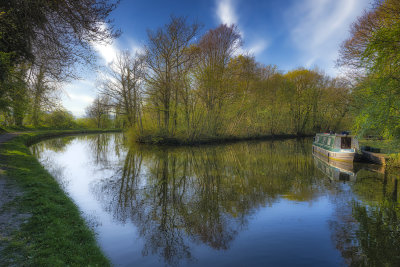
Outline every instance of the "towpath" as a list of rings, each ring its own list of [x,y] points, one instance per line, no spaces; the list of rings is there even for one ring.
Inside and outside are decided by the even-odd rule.
[[[7,261],[10,259],[4,253],[4,249],[8,244],[11,241],[12,233],[20,228],[21,223],[27,220],[31,216],[28,214],[22,214],[14,204],[17,197],[22,195],[23,193],[14,180],[6,176],[5,171],[8,168],[5,164],[5,160],[4,155],[0,155],[0,266],[7,266],[12,263]],[[0,134],[0,148],[6,142],[21,134],[21,132],[15,132],[11,133]]]
[[[19,135],[23,133],[24,132],[10,132],[12,133],[8,133],[0,134],[0,146],[3,142],[4,143]]]

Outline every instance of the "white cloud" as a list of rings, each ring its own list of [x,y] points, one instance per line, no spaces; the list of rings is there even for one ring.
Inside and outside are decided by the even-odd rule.
[[[269,45],[267,41],[263,39],[258,39],[250,44],[248,48],[248,51],[256,56],[260,54],[266,49],[267,49],[268,45]]]
[[[139,43],[134,40],[130,38],[129,37],[127,42],[129,45],[129,49],[133,55],[136,53],[140,53],[138,54],[144,53],[144,45],[139,44]]]
[[[236,14],[232,0],[218,0],[217,3],[217,8],[216,12],[219,19],[221,23],[229,25],[234,24],[238,25],[238,17]]]
[[[99,52],[100,55],[104,60],[107,64],[111,63],[116,57],[118,49],[113,45],[115,44],[102,44],[94,43],[93,46],[97,52]]]
[[[292,41],[295,46],[301,53],[301,60],[306,63],[306,67],[311,67],[316,64],[326,69],[329,74],[334,74],[337,72],[334,68],[334,62],[338,55],[338,50],[341,43],[348,36],[349,28],[352,22],[361,14],[362,10],[368,6],[370,0],[306,0],[298,3],[289,10],[287,17],[289,22],[290,36]]]
[[[217,7],[216,10],[216,14],[220,23],[230,25],[235,24],[238,28],[241,35],[244,40],[245,36],[245,32],[239,22],[239,17],[236,11],[236,1],[232,0],[216,0]],[[237,54],[243,54],[248,52],[257,56],[263,52],[268,46],[267,40],[258,37],[254,40],[249,40],[249,46],[245,41],[245,46],[237,51]]]
[[[91,76],[87,76],[85,80],[77,80],[67,84],[63,85],[63,90],[64,94],[63,94],[61,99],[62,101],[62,105],[68,110],[72,112],[74,116],[79,117],[85,115],[85,108],[92,103],[96,95],[97,90],[95,84],[95,73]]]
[[[89,104],[91,104],[93,101],[94,100],[93,97],[89,96],[90,95],[78,94],[68,93],[69,98],[74,101],[77,101]]]
[[[113,61],[116,57],[118,49],[115,45],[115,43],[101,43],[93,42],[91,43],[93,47],[100,55],[105,61],[108,64]],[[107,31],[108,27],[107,24],[104,23],[100,25],[100,27],[102,30],[106,29]]]

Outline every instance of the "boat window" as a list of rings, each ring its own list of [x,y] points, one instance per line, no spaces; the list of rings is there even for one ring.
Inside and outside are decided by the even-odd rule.
[[[351,147],[351,137],[341,137],[341,149],[350,149]]]

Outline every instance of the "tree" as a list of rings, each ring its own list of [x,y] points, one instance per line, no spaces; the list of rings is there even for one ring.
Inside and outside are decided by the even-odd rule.
[[[386,0],[384,1],[376,1],[374,6],[371,10],[366,12],[352,25],[350,38],[343,43],[340,52],[339,65],[350,68],[358,72],[354,79],[356,84],[354,92],[355,103],[357,110],[356,130],[361,134],[364,132],[372,129],[378,134],[382,134],[388,137],[400,138],[400,108],[400,67],[400,2],[396,0]]]
[[[95,121],[97,128],[103,128],[107,127],[107,122],[109,118],[110,108],[109,98],[106,96],[100,97],[102,96],[98,96],[94,99],[93,103],[86,108],[86,113],[87,117],[92,119]]]
[[[91,42],[106,42],[117,36],[120,32],[114,30],[108,17],[111,11],[114,10],[118,3],[117,1],[100,0],[84,0],[80,1],[66,0],[58,0],[54,1],[42,0],[16,0],[12,1],[2,1],[0,5],[0,10],[3,11],[0,17],[0,52],[11,53],[15,63],[26,61],[42,65],[42,60],[46,60],[46,64],[53,66],[52,76],[63,76],[72,74],[72,68],[75,63],[80,62],[89,62],[92,54]],[[39,51],[47,56],[40,58],[41,63],[35,54]]]
[[[108,17],[111,11],[116,8],[119,0],[84,0],[80,1],[68,0],[14,0],[12,1],[0,1],[0,111],[6,110],[9,102],[4,100],[8,92],[15,88],[5,85],[16,77],[11,77],[23,63],[33,69],[39,69],[46,65],[45,79],[61,82],[77,77],[76,67],[81,63],[90,64],[94,57],[92,43],[102,43],[109,42],[120,33],[114,29]],[[15,95],[16,91],[9,93]]]
[[[322,90],[325,86],[326,82],[325,77],[316,71],[312,71],[304,69],[299,69],[288,72],[285,76],[287,80],[286,89],[287,96],[289,103],[293,127],[296,134],[305,134],[308,124],[312,123],[314,129],[315,127],[316,117],[319,111],[318,108],[319,101],[321,98]]]
[[[177,17],[171,16],[170,22],[162,28],[154,32],[148,29],[148,44],[146,47],[146,65],[149,70],[149,75],[146,75],[146,81],[150,90],[148,92],[152,101],[157,109],[158,114],[163,113],[163,129],[164,133],[169,134],[170,128],[171,101],[175,101],[173,118],[175,124],[173,124],[176,129],[177,123],[178,93],[184,88],[181,77],[184,72],[184,67],[190,59],[186,51],[193,39],[197,34],[200,26],[197,22],[191,25],[187,25],[186,19],[182,17]]]
[[[65,129],[72,128],[76,125],[74,120],[74,116],[68,111],[61,107],[62,108],[58,108],[50,113],[45,117],[45,121],[48,125],[48,126],[61,129]]]
[[[39,66],[38,68],[31,68],[30,80],[29,89],[31,97],[31,106],[32,104],[31,113],[31,118],[32,122],[35,127],[39,126],[40,122],[40,116],[43,111],[49,111],[55,106],[57,106],[57,99],[58,84],[56,81],[52,80],[46,75],[47,67],[43,66]]]
[[[227,75],[226,71],[228,64],[236,51],[241,46],[242,42],[240,34],[236,26],[233,25],[229,26],[223,24],[215,29],[209,30],[201,39],[199,43],[200,53],[200,61],[197,75],[199,84],[199,91],[198,93],[204,104],[208,113],[208,128],[212,134],[217,134],[221,110],[224,100],[230,92],[227,86]]]
[[[144,77],[144,56],[137,54],[133,57],[128,51],[124,51],[117,55],[116,61],[111,64],[101,83],[101,88],[100,90],[101,94],[110,98],[110,103],[115,107],[119,114],[123,114],[126,118],[128,125],[133,126],[140,122],[141,118],[142,85]]]

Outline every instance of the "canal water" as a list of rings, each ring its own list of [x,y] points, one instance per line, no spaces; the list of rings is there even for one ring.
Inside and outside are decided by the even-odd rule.
[[[31,147],[31,151],[54,177],[79,208],[88,225],[95,230],[99,246],[115,266],[336,266],[347,265],[400,266],[400,212],[398,203],[397,176],[376,166],[361,165],[351,169],[342,169],[331,166],[312,156],[310,139],[296,140],[244,142],[221,145],[190,147],[129,146],[121,133],[101,134],[65,137],[43,141]]]

